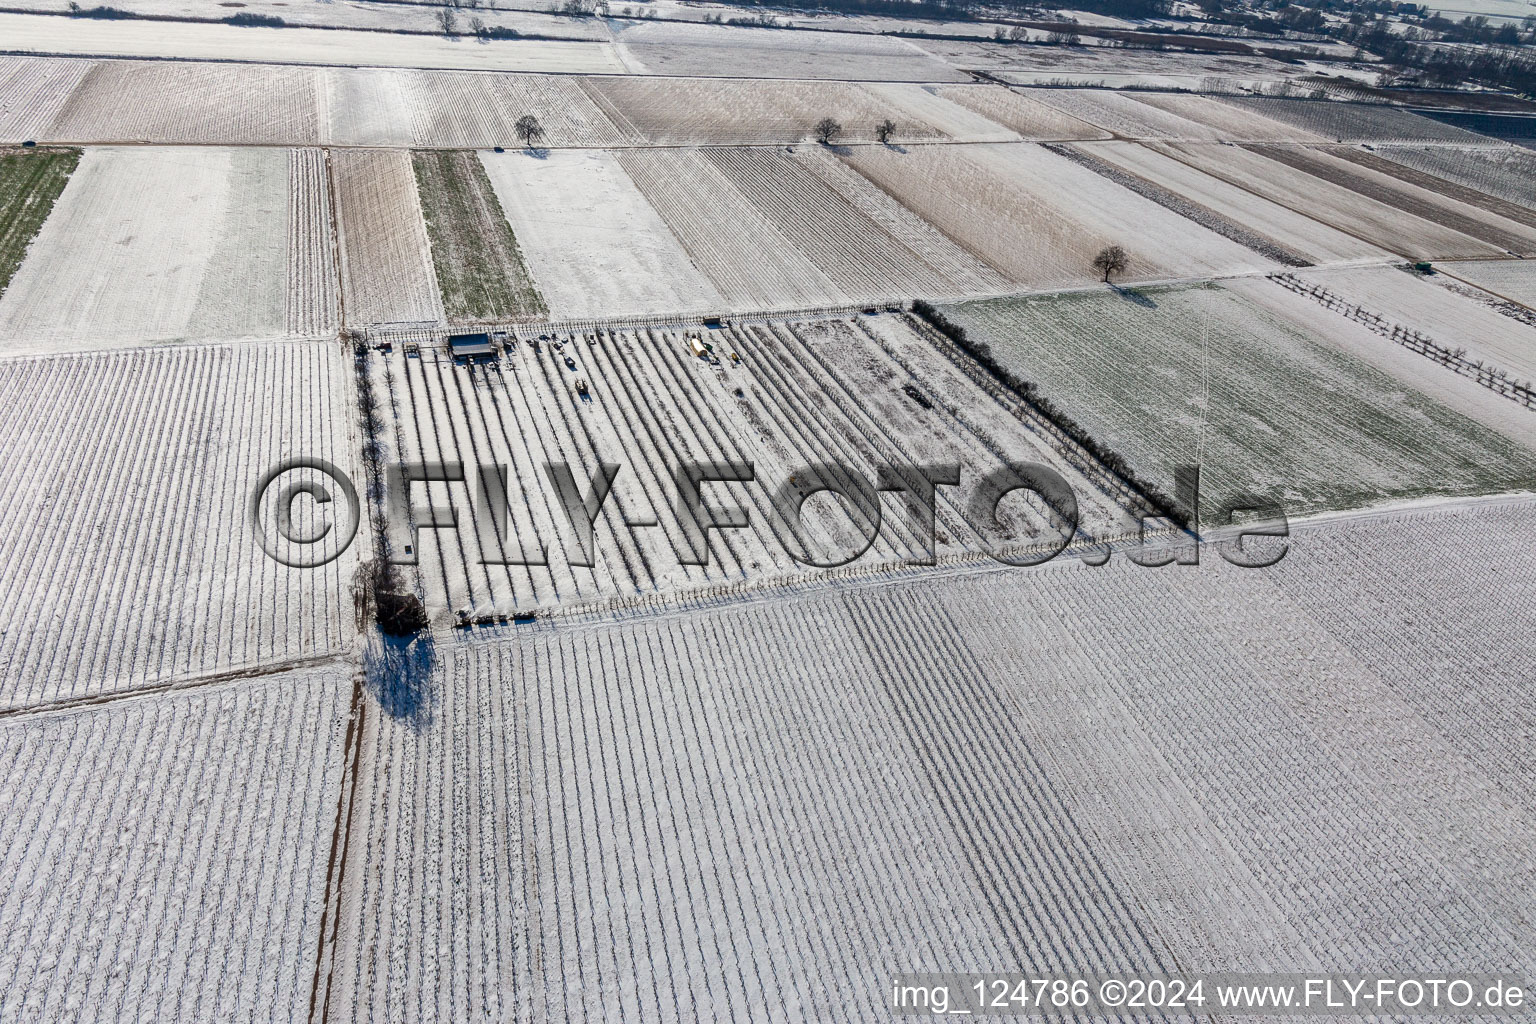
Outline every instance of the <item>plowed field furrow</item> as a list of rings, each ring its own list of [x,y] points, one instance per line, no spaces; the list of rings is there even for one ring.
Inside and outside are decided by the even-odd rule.
[[[325,152],[317,149],[296,149],[289,152],[290,198],[289,203],[287,309],[287,334],[307,337],[334,333],[338,322],[335,242],[333,237],[328,162]]]
[[[794,159],[779,152],[729,149],[711,149],[702,151],[789,241],[849,296],[871,298],[941,294],[953,288],[935,269],[925,265],[919,256],[886,234],[882,228]]]

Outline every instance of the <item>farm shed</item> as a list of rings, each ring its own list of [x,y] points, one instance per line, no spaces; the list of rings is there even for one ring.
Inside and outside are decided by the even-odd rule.
[[[450,353],[456,361],[467,362],[489,361],[497,358],[497,349],[486,332],[449,335],[447,341]]]

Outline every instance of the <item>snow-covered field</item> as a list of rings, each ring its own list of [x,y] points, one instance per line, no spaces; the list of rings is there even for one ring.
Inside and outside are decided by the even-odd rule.
[[[62,61],[45,58],[15,57],[0,57],[0,142],[12,143],[49,136],[47,131],[58,112],[91,67],[90,62],[73,60]]]
[[[286,331],[289,206],[289,160],[283,149],[190,147],[88,149],[0,302],[0,351],[35,353],[198,338],[279,337]]]
[[[1376,148],[1380,155],[1414,168],[1478,189],[1500,198],[1536,209],[1536,198],[1530,184],[1536,173],[1536,153],[1523,147],[1507,145],[1460,146],[1412,145],[1384,145]]]
[[[1200,465],[1208,514],[1239,494],[1278,501],[1292,516],[1442,495],[1480,494],[1524,487],[1536,470],[1536,454],[1438,400],[1439,389],[1407,390],[1403,381],[1358,358],[1307,319],[1288,318],[1227,286],[1144,289],[1135,293],[1083,292],[1018,300],[998,299],[950,307],[952,315],[1019,376],[1037,382],[1041,392],[1170,494],[1176,466]],[[1400,275],[1409,286],[1417,283],[1396,269],[1330,271],[1319,280],[1344,282],[1355,275]],[[1460,384],[1467,381],[1401,348],[1400,361],[1418,361]],[[1272,281],[1253,280],[1248,289],[1284,290]],[[1519,407],[1485,391],[1484,404]]]
[[[624,68],[611,44],[597,41],[531,40],[496,40],[482,44],[472,39],[293,27],[283,28],[251,27],[206,23],[105,20],[0,12],[0,37],[11,51],[30,54],[142,57],[326,65],[353,67],[362,65],[408,67],[578,73],[622,73]]]
[[[1109,133],[1019,90],[998,88],[991,86],[941,86],[936,88],[937,95],[976,112],[995,122],[1012,130],[1024,139],[1046,141],[1072,139],[1091,139],[1108,137]]]
[[[805,1019],[889,1020],[889,973],[930,969],[1280,971],[1340,962],[1378,970],[1411,960],[1526,976],[1533,966],[1532,763],[1525,747],[1500,739],[1531,730],[1524,637],[1535,598],[1529,536],[1536,514],[1529,501],[1319,525],[1299,530],[1275,570],[1236,570],[1209,556],[1200,567],[1059,564],[1042,571],[965,572],[652,617],[527,627],[505,643],[444,642],[395,715],[368,718],[345,910],[329,1001],[331,1019]]]
[[[356,478],[348,359],[334,341],[167,348],[0,360],[0,387],[7,416],[0,470],[0,504],[7,526],[0,541],[0,708],[23,708],[50,701],[86,698],[215,674],[344,653],[356,635],[348,585],[359,547],[320,570],[287,569],[263,554],[248,520],[246,503],[264,472],[292,454],[325,458]]]
[[[1138,97],[1107,90],[1042,89],[1035,92],[1040,101],[1122,138],[1141,138],[1215,140],[1220,136],[1214,128],[1172,112],[1162,106],[1141,102]]]
[[[909,141],[945,139],[945,128],[905,109],[890,97],[903,95],[901,89],[885,96],[875,90],[881,87],[850,83],[782,82],[680,78],[615,77],[584,79],[584,86],[608,113],[612,120],[638,138],[657,145],[797,144],[812,140],[817,122],[830,115],[844,127],[847,141],[873,139],[875,126],[888,117],[898,123],[898,138]],[[976,121],[982,120],[981,135],[1008,137],[1005,129],[931,95],[929,109],[940,107],[935,119],[960,119],[957,130],[976,129]]]
[[[1444,264],[1437,268],[1499,296],[1536,309],[1536,262],[1509,260],[1455,262]]]
[[[576,319],[655,312],[705,311],[725,304],[627,174],[613,153],[598,150],[566,151],[552,150],[535,155],[525,152],[483,153],[480,157],[554,319]]]
[[[695,24],[610,20],[614,48],[627,74],[782,79],[839,79],[872,81],[965,82],[971,78],[909,41],[865,34],[802,32]]]
[[[1315,176],[1255,152],[1233,146],[1190,143],[1158,143],[1157,149],[1202,171],[1400,255],[1418,260],[1502,256],[1502,248]]]
[[[1323,142],[1322,137],[1283,121],[1272,119],[1254,111],[1235,108],[1214,97],[1173,93],[1142,92],[1125,94],[1136,102],[1200,124],[1207,130],[1191,138],[1214,138],[1225,141],[1290,142]]]
[[[120,700],[98,707],[22,715],[0,721],[0,943],[0,1016],[7,1020],[271,1021],[303,1019],[311,1000],[353,684],[349,665],[337,665],[268,674],[258,679],[210,685],[149,700]]]
[[[1288,123],[1331,141],[1348,142],[1396,143],[1429,141],[1471,144],[1488,144],[1488,138],[1403,109],[1384,105],[1267,97],[1222,97],[1221,101],[1243,110]]]
[[[348,324],[442,321],[444,314],[409,152],[394,150],[336,150],[330,155],[336,200],[344,317]]]
[[[235,65],[176,61],[94,61],[43,136],[52,141],[94,143],[127,142],[307,145],[321,141],[316,90],[320,74],[316,69],[265,65]],[[79,65],[79,61],[57,61],[59,65]]]
[[[1311,260],[1320,263],[1367,259],[1386,259],[1391,255],[1385,250],[1361,240],[1307,214],[1265,199],[1231,182],[1199,170],[1155,148],[1129,142],[1104,142],[1079,146],[1080,150],[1164,187]]]
[[[1536,382],[1536,325],[1500,314],[1495,309],[1449,287],[1443,277],[1422,278],[1392,267],[1371,267],[1301,273],[1303,278],[1323,285],[1331,291],[1400,325],[1411,326],[1448,348],[1465,348],[1470,359],[1479,359],[1513,373],[1519,380]]]
[[[1022,287],[1044,289],[1089,284],[1098,277],[1092,266],[1093,256],[1108,244],[1121,244],[1130,255],[1128,278],[1166,278],[1269,269],[1272,265],[1259,255],[1102,178],[1091,171],[1036,146],[913,147],[904,153],[882,148],[856,147],[845,157],[849,164]]]
[[[1321,180],[1333,183],[1401,211],[1458,231],[1510,253],[1523,256],[1536,255],[1536,218],[1522,207],[1492,202],[1470,193],[1467,202],[1446,193],[1456,191],[1454,184],[1440,185],[1435,179],[1413,183],[1400,174],[1386,173],[1378,167],[1347,159],[1330,150],[1285,146],[1253,145],[1247,147]],[[1385,160],[1385,167],[1394,171],[1397,166]],[[1499,211],[1489,207],[1505,207]]]

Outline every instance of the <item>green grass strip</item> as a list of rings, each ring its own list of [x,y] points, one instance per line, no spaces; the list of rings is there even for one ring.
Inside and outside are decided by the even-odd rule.
[[[445,310],[450,320],[487,320],[524,319],[544,314],[547,308],[528,270],[515,237],[478,156],[472,151],[420,151],[413,153],[413,165]]]
[[[0,149],[0,295],[4,292],[23,260],[31,242],[48,216],[82,155],[80,149]]]

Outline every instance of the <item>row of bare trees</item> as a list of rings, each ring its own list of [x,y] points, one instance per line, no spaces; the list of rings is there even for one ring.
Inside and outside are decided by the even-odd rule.
[[[843,126],[832,117],[824,117],[815,126],[815,139],[823,145],[833,145],[844,135]],[[888,118],[875,125],[874,136],[883,144],[888,144],[897,132],[897,125]]]

